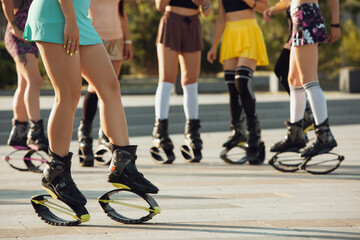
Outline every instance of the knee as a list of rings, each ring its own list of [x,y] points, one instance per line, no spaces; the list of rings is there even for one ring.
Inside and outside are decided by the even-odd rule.
[[[119,82],[115,79],[113,81],[109,81],[108,83],[103,85],[100,89],[97,89],[98,97],[105,103],[109,101],[113,101],[115,99],[120,99],[121,97],[121,93],[120,86]]]
[[[77,88],[73,87],[75,88],[69,89],[65,89],[67,90],[62,89],[62,90],[56,92],[56,103],[59,107],[60,106],[67,108],[72,111],[75,111],[77,107],[81,94],[81,87]]]
[[[235,81],[235,85],[237,90],[240,94],[252,90],[250,89],[251,87],[250,82],[253,76],[253,70],[248,67],[244,66],[239,66],[236,71]]]
[[[290,76],[289,76],[288,80],[288,84],[294,86],[296,86],[298,82],[298,79],[296,77]]]

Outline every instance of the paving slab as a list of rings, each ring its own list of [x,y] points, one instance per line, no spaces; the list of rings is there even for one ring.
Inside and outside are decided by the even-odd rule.
[[[126,225],[113,221],[105,215],[97,202],[97,197],[114,188],[106,180],[106,167],[97,165],[92,168],[83,168],[79,166],[76,153],[73,159],[73,178],[88,200],[87,207],[91,215],[91,221],[75,227],[55,227],[44,223],[36,215],[28,199],[33,195],[45,194],[40,185],[41,174],[17,171],[9,167],[5,161],[0,160],[0,237],[4,239],[155,239],[360,239],[360,123],[358,124],[333,126],[332,130],[338,141],[336,152],[345,156],[345,160],[339,169],[333,173],[325,175],[313,175],[304,172],[290,173],[282,173],[265,164],[261,166],[239,165],[228,165],[219,158],[222,143],[230,132],[206,132],[201,134],[204,142],[203,159],[200,164],[186,164],[181,158],[179,149],[183,141],[183,135],[177,134],[171,135],[176,148],[175,154],[177,158],[173,164],[168,166],[155,165],[150,158],[151,136],[131,137],[131,144],[139,144],[138,155],[138,167],[144,175],[160,188],[159,194],[153,196],[161,207],[162,212],[147,223],[138,225]],[[267,129],[262,131],[263,139],[268,147],[285,136],[285,129]],[[2,145],[0,149],[0,157],[12,151],[10,147]],[[77,144],[74,140],[71,145],[71,151],[77,153]],[[267,151],[266,163],[273,156]]]

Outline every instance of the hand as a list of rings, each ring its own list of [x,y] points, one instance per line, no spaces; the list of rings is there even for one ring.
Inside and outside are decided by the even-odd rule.
[[[329,35],[329,39],[331,44],[339,40],[341,36],[341,31],[339,27],[331,27],[331,30]]]
[[[17,26],[12,27],[10,28],[10,32],[15,36],[20,39],[23,39],[23,35],[24,31],[20,30]]]
[[[268,22],[269,22],[273,21],[270,19],[273,15],[273,13],[271,9],[272,8],[267,8],[269,9],[264,10],[263,15],[264,19]]]
[[[123,56],[124,54],[124,60],[126,61],[130,61],[133,57],[132,44],[124,44],[124,51]]]
[[[207,61],[212,64],[213,64],[213,63],[216,58],[217,53],[217,49],[212,47],[208,52],[207,55]]]
[[[64,32],[64,48],[66,49],[66,53],[70,55],[71,57],[74,53],[78,53],[80,43],[79,38],[79,29],[77,24],[75,20],[75,22],[66,21],[65,23]]]

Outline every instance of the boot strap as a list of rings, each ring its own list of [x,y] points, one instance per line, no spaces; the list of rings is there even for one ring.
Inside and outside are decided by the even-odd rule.
[[[131,161],[135,161],[136,159],[136,155],[131,155],[130,153],[122,151],[117,151],[116,154],[116,156],[114,156],[114,166],[115,164],[116,171],[113,171],[113,173],[117,176],[121,175],[121,174],[126,167]]]

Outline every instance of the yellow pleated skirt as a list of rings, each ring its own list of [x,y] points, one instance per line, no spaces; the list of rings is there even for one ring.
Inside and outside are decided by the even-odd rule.
[[[235,58],[243,57],[256,60],[258,65],[269,65],[266,48],[262,32],[255,19],[245,19],[245,20],[226,22],[226,25],[223,36],[220,53],[220,62],[223,63],[223,61],[228,59]]]

